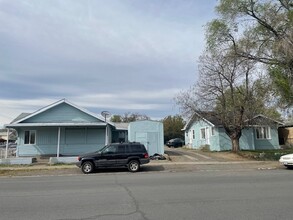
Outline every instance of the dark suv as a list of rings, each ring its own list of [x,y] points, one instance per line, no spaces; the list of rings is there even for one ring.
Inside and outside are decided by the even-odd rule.
[[[93,172],[96,168],[117,167],[127,167],[130,172],[136,172],[140,169],[140,165],[144,164],[149,163],[150,159],[146,149],[144,145],[137,142],[133,142],[129,143],[114,143],[107,145],[100,150],[95,152],[82,155],[78,157],[78,161],[76,165],[81,168],[82,172],[86,174]]]

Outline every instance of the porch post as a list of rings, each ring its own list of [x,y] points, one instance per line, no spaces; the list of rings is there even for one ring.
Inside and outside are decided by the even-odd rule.
[[[60,150],[60,139],[61,129],[62,128],[58,127],[58,139],[57,152],[57,158],[59,158]]]
[[[7,137],[6,148],[5,159],[9,158],[8,157],[8,153],[9,139],[9,128],[7,128]]]
[[[108,127],[106,123],[105,132],[105,145],[108,145]]]

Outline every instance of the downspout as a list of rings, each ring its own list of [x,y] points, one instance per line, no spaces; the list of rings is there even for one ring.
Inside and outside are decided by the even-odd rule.
[[[7,128],[7,137],[6,148],[5,159],[9,158],[8,157],[8,153],[9,139],[9,128]]]
[[[61,129],[62,128],[58,127],[58,139],[57,152],[57,158],[59,158],[60,152],[60,139]]]

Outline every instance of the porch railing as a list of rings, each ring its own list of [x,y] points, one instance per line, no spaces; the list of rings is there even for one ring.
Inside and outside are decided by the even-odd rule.
[[[16,149],[14,148],[10,149],[9,148],[7,154],[8,152],[8,158],[11,158],[16,157]],[[6,149],[4,148],[0,148],[0,159],[5,158],[6,154]]]

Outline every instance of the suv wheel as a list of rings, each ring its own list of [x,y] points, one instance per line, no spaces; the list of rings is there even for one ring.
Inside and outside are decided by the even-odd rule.
[[[140,169],[140,165],[138,161],[136,160],[131,160],[128,164],[128,170],[131,172],[136,172]]]
[[[83,163],[81,168],[83,173],[88,174],[93,172],[94,168],[94,166],[92,162],[91,161],[87,161]]]

